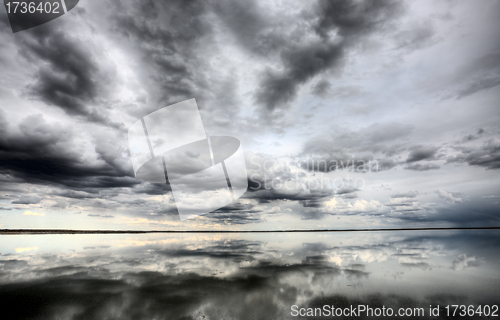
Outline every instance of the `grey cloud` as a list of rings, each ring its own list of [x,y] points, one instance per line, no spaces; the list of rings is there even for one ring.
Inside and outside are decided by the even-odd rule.
[[[311,87],[311,93],[317,96],[322,97],[326,96],[327,94],[331,92],[331,83],[324,79],[319,81]]]
[[[460,68],[451,76],[449,93],[444,96],[444,98],[452,98],[461,99],[471,96],[476,93],[498,86],[500,83],[500,69],[498,62],[500,55],[499,51],[493,51],[471,60]]]
[[[227,211],[223,208],[218,210],[220,211],[207,214],[204,216],[214,221],[223,225],[240,225],[256,223],[263,221],[262,216],[262,212],[249,210],[247,211]]]
[[[360,87],[356,86],[344,86],[332,87],[331,83],[324,79],[319,81],[311,87],[311,93],[316,96],[324,98],[328,96],[339,98],[347,98],[357,96],[364,94],[364,92]],[[349,111],[360,112],[358,113],[369,112],[368,108],[363,109],[362,107],[352,106]]]
[[[284,72],[280,72],[269,70],[262,76],[260,87],[256,94],[256,102],[264,106],[270,111],[272,111],[295,98],[298,87],[306,81],[322,71],[332,67],[340,60],[343,55],[342,46],[336,43],[329,44],[325,43],[318,43],[307,46],[300,46],[288,48],[282,51],[281,56],[285,70]]]
[[[95,198],[99,197],[99,195],[94,193],[90,193],[85,191],[69,190],[57,190],[59,191],[55,191],[51,194],[63,197],[75,199],[82,199]]]
[[[21,121],[17,127],[4,127],[6,133],[0,137],[0,172],[11,175],[29,183],[66,186],[79,191],[90,188],[123,187],[131,187],[139,183],[136,179],[131,177],[133,173],[132,168],[123,145],[123,136],[118,136],[111,134],[101,136],[95,149],[97,155],[104,162],[95,164],[89,163],[89,159],[85,158],[78,146],[73,143],[77,132],[69,126],[64,126],[56,122],[48,122],[41,114],[28,116]],[[20,157],[24,161],[19,161]]]
[[[323,219],[331,214],[322,210],[321,211],[321,207],[317,207],[319,208],[313,210],[309,210],[301,212],[301,220],[319,220]]]
[[[462,149],[462,153],[456,156],[451,156],[447,158],[447,163],[460,162],[458,163],[465,162],[471,165],[484,167],[487,169],[500,169],[500,142],[497,138],[486,141],[481,147],[473,147],[470,149]]]
[[[237,27],[224,19],[234,20],[236,24],[240,23],[239,15],[245,15],[249,11],[245,9],[237,9],[237,7],[253,7],[252,2],[238,3],[231,1],[225,3],[215,2],[196,2],[173,1],[169,2],[149,2],[147,6],[140,3],[126,3],[111,20],[113,36],[124,45],[124,49],[133,53],[141,67],[136,72],[147,92],[147,102],[126,110],[135,117],[142,117],[162,107],[195,97],[206,125],[211,125],[218,128],[234,126],[239,121],[240,97],[236,94],[239,82],[234,73],[226,74],[213,66],[214,59],[219,59],[220,52],[226,50],[216,38],[217,33],[227,35],[227,29],[221,30],[221,22],[229,24],[229,29],[237,33]],[[246,25],[240,29],[252,29]],[[246,125],[253,127],[252,123]]]
[[[404,169],[415,171],[423,171],[439,169],[440,167],[439,165],[435,164],[428,164],[412,163],[414,164],[409,164],[403,167],[406,168]]]
[[[449,204],[445,207],[438,207],[433,210],[426,210],[416,215],[402,215],[398,218],[404,221],[409,221],[425,223],[447,222],[457,226],[470,227],[477,227],[487,225],[496,225],[500,220],[500,208],[498,204],[494,204],[486,203],[474,200],[464,202],[461,198],[457,198],[458,194],[452,195],[453,199],[449,198],[449,192],[445,192],[443,200]]]
[[[16,270],[23,269],[29,266],[28,262],[24,260],[10,259],[8,260],[0,260],[0,264],[3,270]]]
[[[338,170],[369,170],[373,171],[382,170],[388,170],[396,166],[397,162],[394,156],[400,154],[406,147],[396,140],[409,136],[413,129],[412,127],[396,123],[390,123],[382,124],[376,123],[356,131],[343,131],[337,132],[330,136],[325,136],[309,139],[303,146],[300,163],[301,167],[308,170],[326,172]]]
[[[323,181],[321,177],[309,177],[303,172],[292,172],[292,168],[301,165],[294,162],[288,163],[275,159],[263,154],[251,154],[247,154],[248,189],[245,198],[257,199],[262,203],[277,200],[284,200],[299,201],[304,207],[314,207],[325,198],[332,196],[334,192],[333,188]]]
[[[12,201],[11,203],[14,204],[36,204],[40,203],[42,199],[36,195],[23,195],[17,200]]]
[[[251,210],[255,205],[251,203],[243,203],[240,201],[235,201],[235,202],[205,215],[206,218],[212,219],[218,223],[229,225],[242,225],[244,224],[262,222],[262,212],[255,210]]]
[[[358,188],[350,187],[343,187],[339,189],[334,192],[339,195],[348,194],[352,193],[359,190]]]
[[[387,206],[394,207],[406,207],[410,206],[411,207],[415,206],[415,204],[418,204],[418,201],[402,198],[395,198],[398,200],[391,200],[394,198],[390,198],[392,199],[388,202],[384,204]]]
[[[500,78],[499,74],[494,76],[489,76],[472,81],[468,83],[458,90],[457,95],[457,100],[468,96],[480,91],[488,89],[500,85]]]
[[[437,190],[436,192],[438,193],[439,197],[449,203],[459,203],[463,201],[462,196],[460,193],[455,192],[451,192],[444,190]]]
[[[419,194],[418,191],[410,191],[406,192],[402,192],[393,194],[389,197],[394,198],[414,198]]]
[[[281,21],[284,17],[270,16],[266,11],[264,7],[260,7],[256,1],[235,2],[233,1],[216,1],[213,8],[215,12],[239,44],[246,49],[261,56],[271,54],[277,50],[281,46],[286,44],[286,41],[279,32]]]
[[[457,76],[463,79],[468,79],[462,82],[461,86],[457,90],[457,100],[471,95],[480,91],[488,89],[500,85],[500,68],[498,62],[500,58],[500,52],[493,52],[478,58],[473,61],[468,65],[463,68]]]
[[[424,160],[431,160],[435,159],[436,155],[436,154],[439,149],[438,147],[430,146],[416,146],[411,149],[411,150],[405,163],[409,163]]]
[[[276,109],[285,107],[287,103],[293,100],[299,87],[313,77],[327,70],[341,66],[346,50],[363,35],[367,35],[375,31],[398,11],[399,3],[394,1],[360,1],[355,3],[344,0],[337,1],[319,1],[315,10],[318,17],[317,22],[313,27],[315,32],[321,37],[321,41],[316,41],[303,45],[291,45],[281,50],[281,60],[283,71],[267,70],[263,75],[260,82],[260,86],[255,95],[255,101],[266,109],[272,112]],[[336,40],[330,39],[330,32],[336,32],[341,38]]]
[[[206,2],[194,2],[172,1],[168,3],[156,2],[149,2],[147,6],[136,3],[123,7],[121,13],[114,18],[114,31],[125,36],[130,43],[130,50],[137,50],[141,56],[142,62],[149,74],[148,78],[154,80],[149,84],[159,89],[150,91],[156,100],[149,104],[147,110],[138,115],[142,116],[156,109],[158,104],[170,104],[191,98],[195,96],[199,99],[206,96],[205,88],[211,84],[204,77],[204,60],[198,58],[195,53],[199,48],[199,40],[211,34],[212,30],[211,24],[204,18],[210,5]],[[143,19],[143,14],[149,15],[149,19]],[[154,10],[156,14],[151,14]]]
[[[387,146],[380,143],[388,143],[409,136],[413,130],[412,126],[396,123],[374,123],[372,125],[362,128],[357,131],[348,130],[334,133],[332,137],[321,137],[316,139],[312,139],[307,142],[304,147],[304,152],[323,152],[330,149],[334,146],[371,151],[380,152],[387,155],[391,155],[398,152],[401,147],[392,145]]]
[[[52,28],[50,23],[22,33],[20,41],[23,47],[21,51],[26,58],[41,66],[37,71],[36,82],[28,87],[31,95],[51,105],[59,107],[69,115],[81,117],[88,121],[99,123],[121,129],[122,125],[111,120],[102,112],[103,108],[97,109],[91,106],[97,104],[97,98],[105,84],[105,75],[100,72],[92,51],[88,49],[59,29]]]
[[[397,1],[388,0],[366,1],[353,2],[343,0],[331,1],[323,0],[318,2],[317,11],[320,17],[315,29],[320,36],[327,38],[331,30],[337,30],[341,36],[348,38],[365,34],[372,32],[383,25],[390,18],[401,11],[401,4]]]
[[[351,193],[346,193],[342,195],[342,198],[347,199],[353,199],[358,198],[358,197],[357,193],[353,192]]]
[[[428,263],[422,262],[400,262],[401,266],[409,268],[416,268],[424,270],[430,270],[432,269],[430,265]]]
[[[468,134],[464,136],[463,141],[466,142],[478,139],[484,132],[484,129],[480,128],[476,131],[476,134]]]
[[[434,39],[435,31],[428,20],[421,25],[411,26],[411,28],[401,31],[395,36],[396,43],[397,49],[414,50],[420,49],[436,42],[436,39]]]
[[[323,197],[318,199],[300,200],[299,203],[305,208],[320,208],[324,205],[324,201]]]

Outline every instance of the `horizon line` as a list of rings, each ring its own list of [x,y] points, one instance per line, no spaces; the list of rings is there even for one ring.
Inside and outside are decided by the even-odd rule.
[[[172,230],[168,231],[164,230],[84,230],[62,229],[0,229],[0,235],[17,234],[133,234],[156,233],[302,233],[325,232],[374,232],[397,231],[433,231],[438,230],[442,231],[447,230],[500,230],[500,227],[436,227],[432,228],[423,227],[419,228],[399,228],[349,229],[311,229],[272,230],[190,230],[186,231],[180,230]]]

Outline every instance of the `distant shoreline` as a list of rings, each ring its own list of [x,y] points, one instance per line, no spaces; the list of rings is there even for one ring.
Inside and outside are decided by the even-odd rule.
[[[243,230],[239,231],[233,230],[203,230],[181,231],[142,230],[82,230],[60,229],[0,229],[0,235],[21,235],[30,234],[34,235],[51,234],[135,234],[158,233],[314,233],[337,232],[378,232],[401,231],[420,231],[471,230],[500,230],[500,227],[461,227],[449,228],[443,227],[441,228],[388,228],[366,229],[329,229],[307,230]]]

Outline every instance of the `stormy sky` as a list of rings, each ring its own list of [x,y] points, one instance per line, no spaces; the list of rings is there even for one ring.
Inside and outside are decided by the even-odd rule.
[[[422,226],[500,226],[500,20],[500,3],[496,1],[420,1],[416,3],[383,0],[371,1],[82,1],[70,12],[43,25],[13,34],[4,8],[0,14],[0,228],[147,229],[183,230],[340,228]],[[207,134],[238,137],[245,153],[249,189],[237,202],[204,216],[181,222],[169,184],[142,182],[134,178],[126,131],[137,120],[165,106],[195,97]]]

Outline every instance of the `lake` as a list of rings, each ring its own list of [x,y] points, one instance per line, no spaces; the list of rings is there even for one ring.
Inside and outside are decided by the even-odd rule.
[[[243,233],[127,234],[51,235],[4,235],[0,237],[0,298],[5,310],[13,310],[11,319],[319,319],[331,317],[326,313],[362,305],[376,313],[391,308],[395,314],[402,308],[416,319],[415,309],[424,308],[424,318],[446,318],[447,305],[488,306],[491,317],[500,300],[500,230],[468,230],[460,231],[331,232],[307,233]],[[430,309],[439,306],[439,314],[432,317]],[[353,317],[364,318],[371,316],[365,312]],[[475,312],[471,318],[481,318]]]

